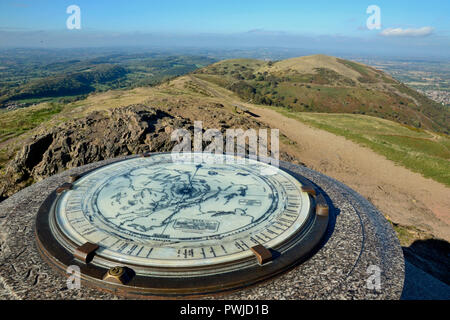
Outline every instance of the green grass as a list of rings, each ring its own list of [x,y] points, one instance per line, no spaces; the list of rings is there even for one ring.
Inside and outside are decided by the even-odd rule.
[[[259,66],[267,63],[255,60],[228,60],[211,65],[206,68],[195,71],[195,76],[201,79],[230,90],[236,94],[244,101],[250,101],[255,104],[288,108],[295,111],[357,114],[368,115],[435,131],[448,133],[448,120],[449,112],[436,104],[430,104],[429,100],[405,86],[401,86],[390,79],[384,73],[357,63],[338,59],[338,66],[352,73],[358,80],[324,67],[315,68],[314,72],[301,73],[287,66],[285,70],[276,71]]]
[[[36,127],[40,124],[50,119],[55,115],[61,112],[62,108],[61,104],[50,103],[28,108],[20,109],[14,111],[4,112],[0,113],[0,143],[18,136]]]
[[[229,77],[222,77],[214,75],[204,74],[196,74],[195,77],[199,78],[199,79],[207,81],[217,85],[221,87],[226,87],[233,81],[230,79],[227,78]]]
[[[346,66],[351,68],[359,73],[363,76],[364,76],[368,77],[369,75],[367,71],[367,67],[360,64],[356,63],[355,62],[341,59],[338,59],[338,61]]]
[[[9,153],[7,149],[5,148],[0,148],[0,176],[1,174],[1,170],[3,169],[6,162],[9,161]]]
[[[396,233],[400,243],[404,247],[410,247],[415,241],[420,240],[433,239],[433,236],[430,234],[413,226],[405,226],[392,222],[388,217],[389,224],[390,222],[393,228]]]
[[[294,118],[318,128],[322,129],[341,136],[367,147],[393,161],[398,164],[403,166],[426,177],[450,186],[450,140],[448,136],[442,135],[432,134],[426,131],[398,124],[394,122],[363,115],[339,114],[326,114],[290,112],[286,109],[274,108],[289,117]]]

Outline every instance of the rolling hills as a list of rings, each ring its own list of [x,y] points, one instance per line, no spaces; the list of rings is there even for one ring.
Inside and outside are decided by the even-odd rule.
[[[421,268],[446,282],[448,254],[444,251],[432,257],[413,250],[415,241],[439,238],[449,241],[450,222],[448,193],[450,165],[449,111],[382,72],[358,63],[327,56],[317,55],[274,62],[249,59],[226,60],[198,69],[204,59],[197,61],[172,57],[167,60],[131,60],[126,67],[114,63],[114,57],[98,58],[86,69],[79,69],[81,62],[67,62],[72,72],[67,73],[67,64],[59,62],[48,67],[56,72],[50,78],[65,75],[93,87],[95,91],[69,103],[50,101],[10,111],[0,108],[0,201],[32,183],[69,168],[112,157],[150,151],[170,151],[174,144],[168,139],[173,129],[182,128],[193,131],[193,121],[203,121],[203,129],[217,128],[223,132],[229,128],[279,128],[281,159],[302,164],[326,174],[352,187],[379,208],[394,225],[408,258]],[[114,82],[124,80],[133,83],[153,84],[129,89],[109,90]],[[178,73],[185,74],[190,70],[195,72],[175,78]],[[21,90],[35,82],[28,82]],[[114,80],[116,70],[120,76]],[[168,77],[172,80],[160,82]]]
[[[236,105],[244,106],[258,112],[266,107],[288,117],[350,140],[367,147],[395,163],[446,185],[450,185],[449,175],[450,141],[446,133],[448,129],[448,111],[382,72],[360,64],[332,57],[318,55],[291,59],[275,62],[246,59],[222,61],[155,86],[141,87],[129,90],[114,90],[90,93],[86,98],[69,103],[44,102],[35,106],[11,111],[0,110],[0,182],[11,181],[12,189],[0,183],[1,194],[3,198],[45,176],[65,169],[78,162],[74,158],[63,163],[51,157],[58,153],[49,146],[32,155],[55,165],[51,171],[40,162],[28,168],[25,175],[14,165],[23,162],[24,148],[30,148],[38,140],[52,132],[64,132],[71,121],[82,121],[86,127],[92,122],[87,120],[94,112],[96,118],[107,117],[117,108],[132,105],[145,105],[165,113],[169,119],[180,117],[190,121],[203,120],[206,127],[222,128],[239,127],[253,117],[248,114],[242,114]],[[301,153],[294,157],[296,145],[288,138],[292,131],[282,131],[280,144],[286,159],[302,161],[305,154]],[[156,69],[166,64],[172,69],[174,59],[167,61],[148,61],[148,68],[152,64]],[[98,134],[99,138],[94,144],[99,146],[96,150],[102,150],[101,146],[110,144],[108,138]],[[97,154],[93,159],[102,159],[108,155]],[[69,140],[64,143],[77,144],[82,142]],[[36,167],[46,167],[38,175]],[[262,126],[254,120],[250,126]],[[414,126],[418,118],[421,125]],[[91,77],[96,84],[98,78]],[[16,176],[12,181],[8,175]],[[151,150],[158,151],[157,145]],[[277,127],[276,122],[269,127]],[[403,93],[397,88],[404,88]],[[147,131],[151,133],[152,125]]]
[[[193,72],[199,78],[235,92],[242,100],[250,103],[284,107],[296,112],[344,113],[368,115],[390,120],[415,127],[446,133],[450,133],[450,112],[448,108],[437,103],[399,82],[383,72],[368,66],[354,62],[324,55],[314,55],[275,62],[246,59],[228,60],[219,62]]]
[[[56,97],[82,95],[95,91],[95,85],[104,84],[109,84],[123,77],[127,74],[127,70],[119,66],[109,65],[100,65],[86,70],[68,74],[64,73],[56,76],[46,77],[32,81],[17,88],[12,89],[2,97],[0,99],[0,103],[13,100],[36,99],[50,97]]]
[[[169,151],[173,144],[168,140],[172,129],[181,128],[193,131],[193,121],[203,121],[203,129],[218,128],[223,132],[229,128],[279,128],[281,159],[302,164],[342,181],[371,201],[393,222],[403,245],[410,246],[415,240],[437,237],[449,240],[448,196],[450,156],[450,140],[448,136],[448,111],[382,72],[357,63],[321,55],[297,58],[275,62],[246,59],[222,61],[154,86],[144,86],[131,89],[96,91],[70,103],[56,102],[43,102],[34,106],[10,111],[0,108],[0,201],[21,189],[39,180],[72,167],[112,157],[147,151]],[[177,66],[181,61],[177,58],[171,58],[167,61],[150,59],[144,67],[141,61],[133,61],[135,69],[151,70],[163,79],[170,73],[200,67],[195,64]],[[113,61],[112,57],[94,61],[106,66]],[[64,72],[65,67],[59,63],[51,67],[58,72]],[[154,81],[143,73],[139,76],[142,81]],[[93,80],[94,87],[100,82]],[[247,108],[251,113],[242,112]]]
[[[11,111],[0,110],[0,170],[14,155],[20,146],[16,141],[22,141],[33,132],[43,127],[47,130],[58,124],[86,115],[94,111],[103,111],[122,106],[144,103],[183,106],[186,114],[194,106],[212,103],[225,105],[234,117],[236,105],[259,106],[267,107],[314,126],[345,137],[368,147],[398,164],[450,186],[449,165],[450,144],[447,133],[449,126],[449,111],[443,106],[435,103],[419,93],[407,87],[381,71],[358,63],[324,55],[315,55],[273,62],[250,59],[227,60],[212,64],[154,87],[143,87],[130,90],[113,90],[102,93],[91,93],[87,98],[67,104],[50,102],[27,108]],[[82,72],[70,73],[69,78],[84,83],[96,84],[119,77],[126,71],[122,67],[107,63],[124,57],[97,58],[89,62],[106,63]],[[194,58],[169,57],[167,61],[153,58],[145,61],[145,67],[160,69],[166,76],[176,63],[196,62]],[[51,67],[60,72],[60,62]]]
[[[106,91],[113,89],[130,89],[135,87],[156,85],[167,79],[183,75],[216,61],[211,58],[199,56],[191,56],[150,53],[133,54],[119,53],[89,57],[77,55],[65,57],[62,53],[44,52],[37,57],[32,52],[27,55],[18,53],[18,57],[14,58],[15,51],[3,57],[0,50],[0,109],[5,108],[14,109],[18,107],[24,107],[42,102],[56,102],[67,103],[85,98],[89,93]]]

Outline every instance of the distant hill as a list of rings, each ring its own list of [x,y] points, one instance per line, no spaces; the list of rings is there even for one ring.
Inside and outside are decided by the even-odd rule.
[[[77,88],[77,83],[104,88],[79,100],[68,103],[46,101],[30,107],[11,110],[0,108],[0,201],[29,185],[66,169],[114,157],[150,151],[171,151],[174,143],[170,138],[172,131],[181,128],[192,131],[194,121],[202,121],[205,129],[217,128],[222,132],[230,128],[250,129],[280,128],[280,160],[302,163],[336,178],[343,177],[356,186],[356,190],[372,202],[391,219],[403,245],[408,246],[405,257],[438,278],[446,275],[447,260],[445,254],[433,249],[437,242],[426,240],[422,227],[434,234],[447,235],[446,226],[434,213],[445,216],[448,201],[446,197],[450,179],[449,172],[450,140],[448,135],[435,133],[426,129],[448,132],[449,115],[447,110],[380,71],[357,63],[320,55],[273,62],[243,59],[219,62],[194,73],[189,73],[211,62],[210,58],[173,57],[164,59],[132,57],[125,63],[122,56],[111,56],[88,61],[57,61],[36,71],[32,65],[21,66],[20,62],[0,71],[0,93],[13,91],[22,97],[29,95],[65,94],[69,90],[83,90],[82,85]],[[376,153],[396,163],[388,169],[366,164],[365,159],[375,158]],[[440,185],[410,175],[399,174],[403,169],[400,165],[444,184]],[[124,79],[132,86],[145,85],[127,90],[110,90],[113,82]],[[367,148],[352,147],[342,156],[332,151],[346,147],[338,142],[357,142]],[[430,247],[413,245],[424,241],[430,242]],[[308,134],[303,131],[311,126],[321,130],[311,129]],[[256,104],[274,105],[268,109]],[[170,78],[157,86],[149,85]],[[245,112],[236,105],[240,105],[252,112]],[[399,216],[407,227],[398,224]],[[423,191],[433,194],[432,200]],[[410,188],[419,184],[423,188]]]
[[[93,92],[99,92],[116,89],[131,89],[136,87],[151,86],[156,85],[168,79],[185,74],[217,61],[211,58],[199,56],[174,56],[166,54],[116,54],[89,58],[69,59],[56,55],[55,61],[44,55],[40,61],[32,55],[14,59],[14,57],[4,58],[0,54],[0,108],[19,105],[23,107],[42,102],[56,102],[65,103],[78,100]]]
[[[450,133],[450,113],[448,109],[396,80],[382,71],[362,64],[325,55],[314,55],[273,62],[248,59],[226,60],[195,71],[195,76],[207,81],[217,84],[238,94],[241,99],[251,103],[285,107],[292,111],[363,114],[391,120],[407,125],[446,133]]]
[[[127,70],[120,66],[108,65],[99,65],[81,72],[78,72],[47,77],[32,81],[29,83],[21,86],[2,97],[0,102],[15,100],[49,97],[53,97],[86,94],[95,91],[95,85],[108,83],[114,81],[123,77],[127,74]]]
[[[170,114],[175,107],[183,118],[196,112],[190,119],[200,119],[204,116],[214,115],[219,122],[227,127],[240,127],[239,123],[232,126],[227,120],[229,116],[240,121],[246,117],[241,111],[246,108],[258,108],[262,104],[270,105],[282,114],[298,119],[365,145],[399,164],[448,185],[448,158],[450,147],[447,134],[437,134],[432,131],[448,132],[449,111],[380,71],[357,63],[326,56],[318,55],[273,62],[245,59],[223,61],[176,78],[172,77],[156,86],[144,86],[128,90],[107,90],[90,94],[86,97],[69,103],[46,101],[29,108],[0,109],[0,177],[7,163],[14,163],[13,158],[24,144],[26,139],[41,131],[45,134],[56,125],[63,125],[67,120],[85,116],[91,112],[108,110],[123,106],[141,104],[166,109]],[[199,67],[204,59],[182,58],[174,57],[166,60],[150,59],[143,66],[143,61],[137,61],[135,67],[152,73],[147,79],[157,78]],[[110,80],[121,74],[121,67],[104,64],[78,72],[69,72],[70,79],[98,86],[100,82]],[[211,112],[220,106],[228,112],[220,117]],[[44,80],[33,82],[41,85],[41,89],[47,88]],[[135,69],[125,77],[138,75]],[[125,70],[133,68],[130,62]]]

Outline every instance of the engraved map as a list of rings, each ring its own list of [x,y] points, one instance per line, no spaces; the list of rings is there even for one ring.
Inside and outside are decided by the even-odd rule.
[[[282,171],[272,175],[261,174],[261,170],[269,165],[247,159],[241,163],[227,163],[189,160],[174,162],[169,154],[137,158],[113,164],[94,171],[76,182],[73,189],[64,195],[57,209],[57,219],[60,226],[72,241],[83,243],[88,241],[99,244],[102,251],[116,257],[131,256],[149,264],[151,259],[162,261],[182,259],[189,260],[221,261],[223,257],[248,251],[250,247],[258,244],[281,241],[299,228],[306,218],[308,198],[299,191],[301,186],[295,179]]]

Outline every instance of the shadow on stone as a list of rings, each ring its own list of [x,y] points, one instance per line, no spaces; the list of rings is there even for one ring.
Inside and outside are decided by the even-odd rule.
[[[434,299],[445,300],[450,299],[450,245],[447,241],[436,239],[427,239],[425,240],[417,240],[408,247],[402,247],[405,258],[405,281],[402,299],[409,300],[425,300]]]
[[[407,261],[450,286],[450,245],[447,241],[436,239],[427,239],[425,240],[417,240],[408,247],[403,247],[404,256]]]
[[[320,188],[319,189],[320,191],[324,196],[327,202],[329,209],[329,217],[328,228],[324,237],[322,241],[322,243],[321,248],[330,239],[334,231],[336,223],[336,220],[340,213],[340,209],[336,208],[333,203],[332,201],[326,193]]]

